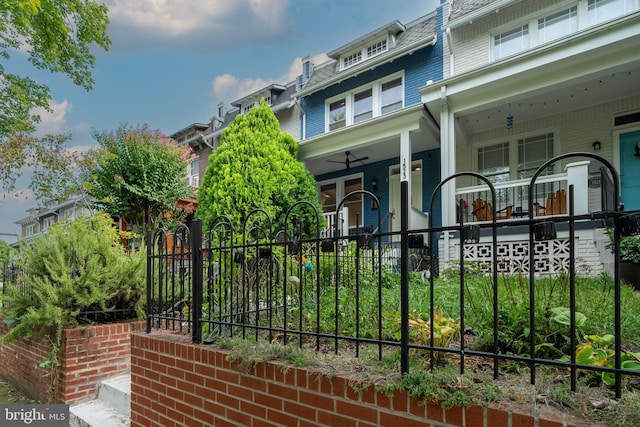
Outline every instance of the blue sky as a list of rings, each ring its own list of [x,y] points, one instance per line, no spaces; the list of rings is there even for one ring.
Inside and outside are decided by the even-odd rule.
[[[271,83],[286,83],[293,80],[301,72],[300,59],[308,55],[321,62],[325,53],[396,19],[405,24],[433,11],[439,5],[439,0],[307,0],[105,0],[109,8],[110,23],[108,32],[113,44],[108,52],[98,52],[93,75],[95,82],[94,90],[88,92],[74,86],[66,76],[34,71],[25,64],[19,53],[12,55],[11,71],[32,77],[51,87],[53,114],[43,114],[39,129],[40,133],[67,133],[72,135],[72,146],[96,145],[90,132],[116,129],[120,124],[139,125],[146,124],[168,135],[195,122],[206,123],[216,112],[219,101],[229,103]],[[20,234],[20,227],[12,222],[27,216],[26,210],[37,205],[24,181],[14,193],[2,195],[0,203],[0,232]],[[10,243],[16,240],[6,236],[0,236]]]

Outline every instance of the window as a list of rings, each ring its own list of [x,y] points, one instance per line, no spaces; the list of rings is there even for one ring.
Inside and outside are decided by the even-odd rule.
[[[46,217],[48,218],[44,218],[42,222],[42,229],[43,233],[45,231],[56,222],[55,219],[55,217]]]
[[[188,185],[192,187],[199,188],[199,157],[195,157],[187,166],[187,175]]]
[[[346,126],[346,102],[345,98],[340,99],[340,100],[333,102],[329,106],[329,130],[337,129]]]
[[[27,237],[32,236],[36,234],[36,228],[35,224],[30,224],[25,227],[25,237]]]
[[[478,148],[477,158],[478,162],[478,171],[485,176],[492,182],[504,182],[510,180],[509,153],[509,142],[497,144]]]
[[[254,104],[251,104],[243,106],[243,114],[247,114],[254,106]]]
[[[364,120],[371,118],[373,115],[372,107],[373,109],[372,98],[372,88],[361,92],[354,95],[354,124]]]
[[[628,13],[636,9],[635,2],[634,0],[588,0],[588,25],[595,25],[610,20]]]
[[[380,41],[372,45],[367,48],[367,58],[369,58],[383,52],[387,50],[387,39]]]
[[[577,31],[578,29],[578,20],[577,7],[575,6],[571,8],[545,17],[538,20],[538,43],[544,43],[561,38]]]
[[[551,10],[545,15],[521,22],[518,28],[499,29],[493,39],[493,59],[498,60],[524,51],[530,48],[571,35],[586,27],[596,25],[636,11],[640,5],[639,0],[574,0],[568,8]]]
[[[325,214],[331,214],[335,213],[339,203],[341,203],[344,197],[348,194],[362,189],[362,175],[355,175],[334,180],[325,182],[320,184],[320,203]],[[348,208],[348,227],[354,227],[363,224],[363,207],[362,194],[359,193],[350,197],[342,203],[342,208]]]
[[[388,50],[389,43],[387,36],[383,39],[381,39],[356,51],[353,51],[348,54],[341,57],[340,65],[342,70],[346,69],[363,61],[364,60],[374,57]]]
[[[495,36],[494,41],[494,59],[500,59],[523,51],[529,48],[529,35],[528,24],[515,29]]]
[[[541,165],[547,160],[553,157],[553,140],[554,138],[552,133],[521,139],[518,140],[518,157],[517,178],[530,178]],[[543,172],[543,175],[554,173],[551,166],[547,171]]]
[[[360,51],[343,58],[342,67],[343,69],[349,67],[358,63],[362,60],[362,52]]]
[[[381,114],[385,114],[402,108],[403,98],[402,78],[398,78],[382,84],[381,91]]]
[[[327,132],[340,128],[358,123],[402,108],[404,95],[403,88],[403,77],[396,77],[390,80],[383,80],[374,82],[369,85],[355,89],[353,92],[341,95],[337,98],[334,98],[327,101],[326,108]]]
[[[492,183],[503,182],[514,179],[530,178],[543,163],[554,156],[554,133],[548,133],[485,146],[477,148],[477,171],[486,176]],[[553,173],[553,165],[542,174],[544,175]]]

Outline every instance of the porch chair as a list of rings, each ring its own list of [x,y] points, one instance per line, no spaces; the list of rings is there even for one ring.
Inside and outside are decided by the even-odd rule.
[[[492,204],[484,200],[479,198],[473,202],[473,209],[472,213],[478,221],[489,221],[493,219]],[[498,220],[507,219],[511,218],[514,206],[510,205],[506,207],[496,211],[496,215],[495,219]]]
[[[567,213],[566,189],[560,189],[555,192],[548,195],[544,206],[537,202],[533,204],[536,216],[543,216],[563,214]]]

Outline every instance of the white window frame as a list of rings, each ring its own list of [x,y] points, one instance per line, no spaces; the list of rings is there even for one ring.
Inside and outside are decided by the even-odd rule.
[[[474,148],[473,164],[474,170],[480,172],[478,161],[478,153],[479,149],[504,143],[508,143],[509,155],[509,171],[510,169],[509,181],[518,179],[519,171],[518,167],[519,161],[519,152],[518,147],[519,141],[539,137],[550,134],[553,136],[553,151],[552,156],[556,156],[559,151],[558,132],[554,129],[541,129],[539,130],[519,135],[514,135],[507,138],[503,138],[490,141],[486,141],[480,144],[477,144]],[[560,166],[557,164],[552,167],[556,168]]]
[[[640,9],[640,0],[577,0],[579,1],[563,2],[559,5],[544,10],[504,26],[500,26],[490,33],[490,45],[491,57],[493,61],[499,60],[503,58],[521,53],[543,44],[561,40],[564,36],[543,40],[538,30],[540,21],[570,10],[576,7],[577,28],[573,28],[567,35],[574,34],[587,28],[611,20]],[[496,47],[496,38],[523,27],[528,27],[528,45],[518,52],[514,52],[508,55],[499,55],[499,51]],[[608,16],[600,20],[594,20],[589,5],[591,2],[602,3],[614,2],[612,9],[619,10],[620,6],[624,6],[623,11],[614,16]]]
[[[364,189],[364,173],[357,173],[343,176],[318,182],[317,187],[318,194],[321,196],[321,190],[322,186],[330,184],[335,184],[336,192],[336,196],[335,200],[337,209],[338,202],[339,204],[346,195],[345,188],[345,183],[350,180],[359,179],[361,184],[361,188]],[[362,226],[364,223],[364,216],[365,212],[364,197],[361,197],[361,214],[359,218],[359,224],[348,224],[349,228],[354,228],[357,226]],[[348,205],[343,204],[343,207]]]
[[[386,36],[376,40],[356,50],[351,51],[347,54],[341,55],[339,63],[340,65],[340,70],[345,70],[355,65],[388,51],[392,41],[388,33]]]
[[[405,79],[404,72],[399,72],[386,76],[383,78],[341,94],[325,100],[325,132],[329,132],[343,127],[347,127],[356,123],[354,106],[355,102],[355,96],[367,90],[372,89],[372,117],[367,120],[376,118],[404,108],[405,104]],[[382,111],[382,85],[399,78],[402,78],[401,87],[402,91],[401,98],[402,104],[399,108],[383,114]],[[343,99],[345,100],[345,124],[342,126],[330,126],[335,122],[331,122],[330,105]]]
[[[195,156],[197,157],[192,158],[190,163],[187,166],[187,181],[188,185],[192,187],[197,188],[199,187],[199,156]],[[198,167],[198,171],[194,174],[193,168],[193,164],[196,163],[197,161]]]

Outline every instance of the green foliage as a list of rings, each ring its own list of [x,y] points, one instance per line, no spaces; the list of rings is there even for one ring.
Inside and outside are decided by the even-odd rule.
[[[82,311],[94,310],[133,309],[139,317],[143,315],[144,275],[144,252],[128,255],[120,243],[120,234],[106,215],[95,215],[90,218],[55,224],[49,228],[46,234],[37,236],[32,242],[23,244],[19,264],[25,273],[19,277],[21,281],[16,287],[9,287],[5,305],[6,318],[13,322],[13,328],[2,340],[10,340],[20,337],[37,339],[54,330],[79,324],[78,314]],[[74,264],[74,250],[76,255]]]
[[[459,333],[460,325],[453,319],[442,315],[439,307],[436,307],[433,317],[433,347],[447,348],[455,336]],[[431,345],[431,339],[432,329],[430,316],[419,313],[414,309],[409,316],[409,326],[411,330],[410,337],[414,343],[427,346]],[[433,352],[433,364],[439,361],[444,355],[440,352]],[[427,357],[427,363],[431,362],[429,358],[430,351],[424,351],[421,353]]]
[[[86,156],[82,176],[87,193],[95,199],[96,206],[112,216],[123,218],[139,233],[158,226],[171,226],[165,223],[179,219],[175,202],[183,198],[194,196],[186,180],[186,167],[192,159],[192,154],[188,148],[179,147],[167,139],[157,131],[153,131],[144,126],[133,129],[123,126],[115,131],[94,133],[100,147]]]
[[[0,240],[0,265],[8,261],[12,255],[13,254],[15,254],[16,250],[11,247],[3,240]]]
[[[30,137],[40,119],[34,108],[39,107],[48,110],[51,94],[47,86],[29,77],[12,74],[5,69],[4,63],[8,63],[13,55],[20,56],[25,55],[35,68],[65,74],[77,85],[87,90],[91,89],[94,83],[91,72],[95,62],[95,45],[107,51],[111,43],[107,33],[108,18],[106,5],[90,0],[28,0],[20,1],[11,0],[0,2],[0,174],[4,190],[12,189],[16,178],[20,175],[20,167],[27,164],[38,164],[42,161],[47,161],[47,157],[38,155],[48,147],[56,147],[65,136]],[[51,152],[49,158],[55,153]]]
[[[615,367],[615,352],[613,348],[615,336],[608,334],[603,336],[593,335],[586,336],[586,342],[578,347],[576,351],[576,363],[593,366],[604,366],[612,368]],[[640,352],[636,352],[626,351],[621,354],[621,368],[633,371],[640,372]],[[600,372],[599,375],[603,383],[607,386],[611,387],[615,385],[615,375],[610,372]],[[568,360],[567,356],[562,360]]]
[[[620,260],[635,263],[640,263],[640,235],[633,235],[629,236],[620,236]],[[610,239],[611,240],[607,246],[608,249],[613,251],[614,247],[613,242],[613,229],[607,229],[606,232]]]
[[[277,119],[268,106],[262,101],[260,106],[252,109],[245,115],[238,115],[234,120],[223,132],[219,148],[212,153],[203,181],[198,193],[199,206],[197,216],[204,220],[206,229],[219,215],[227,215],[238,230],[244,219],[252,210],[262,208],[275,221],[274,232],[284,228],[284,217],[286,212],[295,202],[303,200],[313,204],[319,213],[323,212],[317,202],[318,197],[314,178],[296,158],[298,149],[297,142],[288,134],[281,132]],[[310,209],[303,209],[294,219],[304,221],[306,229],[315,231],[316,222],[315,215]]]

